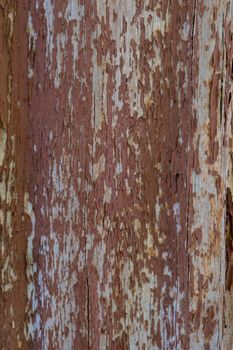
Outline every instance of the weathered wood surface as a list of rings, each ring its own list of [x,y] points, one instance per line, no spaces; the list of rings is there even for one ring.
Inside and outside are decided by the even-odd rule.
[[[232,150],[232,29],[233,1],[221,0],[128,1],[112,0],[0,0],[0,212],[1,236],[0,349],[112,350],[199,349],[233,349],[233,308],[231,291],[226,290],[226,188],[233,189]]]

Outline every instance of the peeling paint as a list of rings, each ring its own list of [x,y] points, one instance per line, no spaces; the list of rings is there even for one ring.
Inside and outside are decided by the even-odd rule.
[[[0,223],[3,234],[1,245],[1,296],[10,312],[3,311],[2,348],[72,349],[78,347],[82,349],[228,349],[232,338],[230,293],[225,292],[225,194],[227,186],[232,188],[231,132],[232,106],[231,38],[232,34],[231,22],[232,4],[226,0],[194,2],[174,1],[86,1],[66,0],[62,2],[49,0],[21,3],[5,1],[0,16],[0,29],[6,38],[0,50],[1,78],[0,166],[2,171],[0,182]]]

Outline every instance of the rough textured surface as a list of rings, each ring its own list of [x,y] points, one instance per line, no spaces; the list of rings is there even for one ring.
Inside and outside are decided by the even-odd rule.
[[[225,288],[226,262],[226,188],[233,189],[232,148],[232,28],[233,2],[225,0],[160,1],[80,0],[0,0],[0,119],[0,216],[1,232],[0,349],[90,349],[94,350],[231,349],[233,338],[232,320],[233,316],[232,291]]]

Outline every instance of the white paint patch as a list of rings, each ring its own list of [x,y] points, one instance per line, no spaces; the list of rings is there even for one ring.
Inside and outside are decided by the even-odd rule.
[[[11,187],[13,184],[15,179],[14,174],[15,163],[12,159],[8,166],[8,180],[7,187],[6,198],[6,202],[9,206],[11,204],[12,198],[12,194]],[[15,192],[13,195],[16,196]]]
[[[78,21],[80,17],[84,15],[84,6],[81,6],[77,0],[70,0],[67,5],[65,17],[66,17],[68,21],[74,21],[74,20]]]
[[[46,23],[47,27],[46,44],[46,51],[47,65],[49,72],[50,72],[52,64],[52,57],[54,46],[53,42],[54,24],[53,4],[52,0],[44,0],[43,5],[45,13]]]
[[[131,192],[131,187],[129,186],[128,179],[124,179],[126,191],[126,192],[128,196]]]
[[[104,264],[104,259],[106,251],[106,245],[104,241],[101,241],[95,248],[93,258],[93,266],[95,266],[97,270],[100,280],[101,281],[102,281],[104,272],[103,268]]]
[[[57,35],[56,40],[57,45],[56,46],[56,70],[55,74],[54,83],[55,88],[59,88],[60,86],[61,80],[61,76],[60,76],[63,70],[65,70],[65,63],[64,58],[65,60],[64,53],[66,52],[65,47],[66,49],[66,34],[62,33],[61,33]]]
[[[34,73],[33,74],[33,69],[28,66],[28,78],[31,79],[32,78]]]
[[[149,226],[150,225],[146,224],[147,228],[147,238],[144,242],[146,249],[147,255],[148,253],[149,258],[151,257],[158,256],[158,249],[155,244],[153,235],[149,232]]]
[[[189,39],[190,31],[191,27],[190,26],[189,21],[185,21],[182,28],[181,33],[181,38],[183,41],[187,41]]]
[[[7,137],[6,129],[2,128],[0,128],[0,166],[4,165],[3,164],[3,163],[5,156],[6,149]]]
[[[14,237],[13,236],[12,231],[13,233],[12,222],[12,213],[11,211],[7,211],[6,216],[6,226],[7,232],[10,238]]]
[[[140,219],[135,218],[137,219],[134,219],[134,230],[138,238],[139,236],[140,238],[141,228],[141,224],[139,220]]]
[[[99,159],[97,163],[93,164],[93,170],[92,170],[93,172],[92,176],[94,181],[96,181],[101,174],[105,172],[105,165],[106,159],[104,154],[102,154]]]
[[[10,28],[9,37],[12,38],[13,33],[14,19],[14,14],[15,13],[11,12],[9,14],[8,12],[8,17],[10,21]]]
[[[156,222],[158,223],[159,222],[160,212],[160,206],[158,202],[158,199],[155,205],[155,212]]]
[[[34,214],[33,207],[29,199],[29,194],[26,192],[24,196],[24,208],[25,214],[29,217],[31,221],[32,229],[31,233],[28,237],[27,242],[27,250],[26,261],[27,265],[26,268],[26,272],[28,280],[27,294],[28,300],[28,304],[26,309],[28,317],[28,321],[25,327],[25,335],[27,339],[34,339],[36,333],[35,322],[33,319],[33,314],[37,308],[38,304],[38,300],[36,296],[36,289],[35,285],[34,276],[37,270],[37,265],[34,260],[33,251],[33,243],[35,235],[35,223],[36,223]]]
[[[33,25],[33,21],[30,11],[28,14],[28,19],[27,30],[29,35],[28,46],[29,50],[33,50],[34,51],[36,46],[37,34],[34,29]],[[33,77],[33,70],[31,66],[30,68],[30,63],[28,60],[28,77],[29,79]]]
[[[105,189],[103,201],[105,203],[109,203],[111,202],[112,194],[112,188],[106,186],[106,183],[104,183],[104,191]]]
[[[28,48],[31,49],[35,50],[36,45],[36,41],[38,36],[35,30],[33,25],[33,21],[31,13],[29,11],[28,16],[28,22],[27,26],[28,24],[27,30],[28,28],[29,39]]]
[[[123,167],[121,162],[120,164],[119,161],[116,165],[116,169],[115,172],[116,176],[120,175],[123,171]]]
[[[10,256],[7,256],[2,269],[1,273],[1,277],[2,281],[1,286],[2,292],[6,292],[5,293],[13,289],[13,284],[17,279],[17,277],[11,265],[10,264]]]
[[[181,131],[181,129],[179,127],[178,141],[181,146],[183,143],[183,139]]]
[[[176,232],[179,233],[181,232],[180,216],[180,204],[181,203],[177,202],[173,204],[173,211],[176,222]]]

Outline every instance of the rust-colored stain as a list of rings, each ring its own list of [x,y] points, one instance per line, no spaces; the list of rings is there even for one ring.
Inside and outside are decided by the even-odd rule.
[[[0,349],[86,350],[232,349],[232,291],[226,263],[227,227],[230,206],[226,204],[226,188],[233,189],[232,166],[232,25],[233,1],[181,1],[53,0],[0,0],[0,232],[1,236]]]

